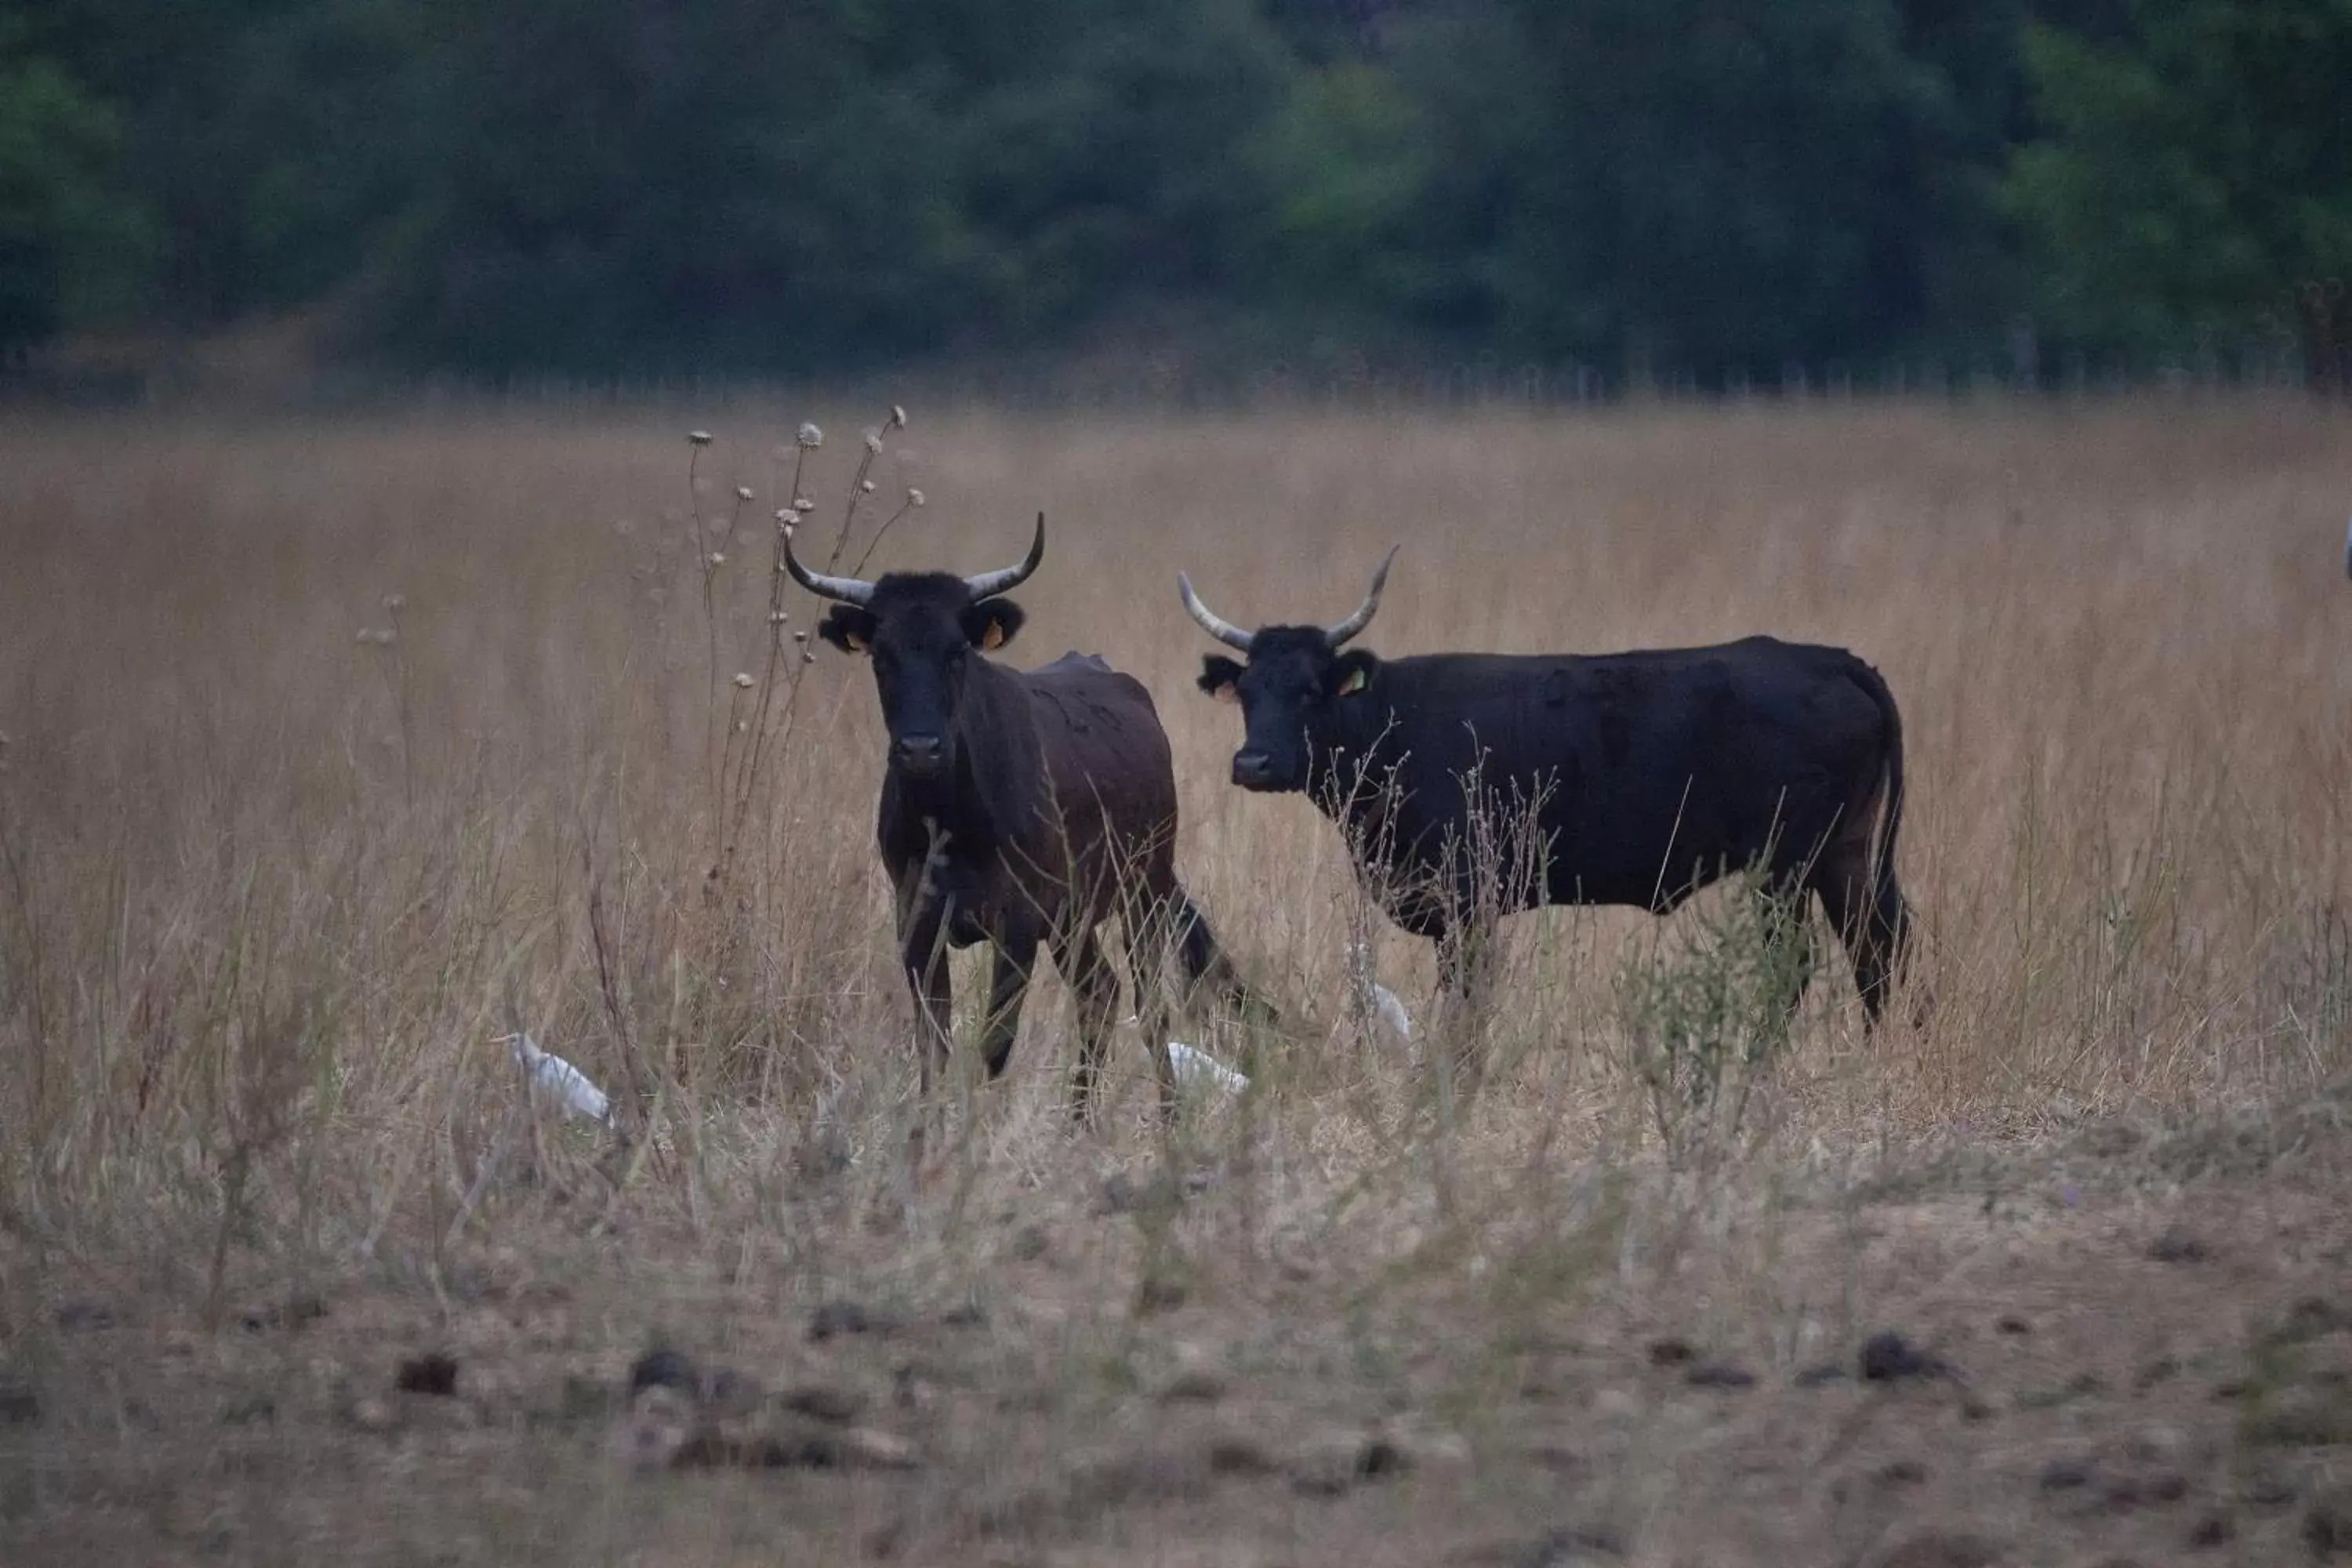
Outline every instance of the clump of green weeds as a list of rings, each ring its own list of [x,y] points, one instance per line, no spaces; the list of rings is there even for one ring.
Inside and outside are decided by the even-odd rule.
[[[1812,951],[1801,898],[1779,895],[1753,883],[1742,893],[1697,904],[1675,933],[1663,929],[1625,961],[1615,979],[1616,1010],[1634,1075],[1643,1087],[1655,1127],[1671,1158],[1677,1161],[1737,1142],[1747,1126],[1755,1089],[1787,1044],[1792,1015],[1811,975]]]

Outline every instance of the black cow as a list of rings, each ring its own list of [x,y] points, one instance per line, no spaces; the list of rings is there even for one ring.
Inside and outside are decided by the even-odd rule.
[[[890,742],[877,824],[880,856],[896,889],[900,956],[917,1003],[924,1101],[950,1039],[951,996],[946,950],[988,941],[996,953],[982,1054],[992,1080],[1006,1067],[1024,992],[1041,942],[1077,997],[1081,1054],[1071,1084],[1072,1110],[1084,1118],[1115,1016],[1119,985],[1096,936],[1107,916],[1121,917],[1143,1029],[1158,1069],[1163,1109],[1173,1110],[1175,1089],[1161,989],[1161,958],[1173,947],[1192,988],[1207,979],[1237,1003],[1244,997],[1237,977],[1173,873],[1178,807],[1168,742],[1146,689],[1097,658],[1073,652],[1034,672],[1013,670],[978,656],[1005,647],[1024,622],[1022,608],[1000,595],[1031,576],[1044,557],[1044,515],[1023,563],[969,578],[940,573],[890,573],[875,582],[809,572],[784,544],[784,565],[802,587],[835,603],[818,632],[831,645],[871,658]]]
[[[1589,656],[1438,655],[1384,660],[1365,650],[1339,651],[1374,616],[1394,549],[1356,613],[1334,626],[1274,626],[1248,634],[1215,616],[1180,574],[1182,602],[1202,627],[1248,659],[1207,656],[1201,688],[1244,709],[1246,742],[1232,761],[1233,782],[1255,792],[1304,791],[1346,831],[1364,880],[1399,927],[1438,942],[1442,983],[1448,995],[1468,993],[1486,928],[1498,913],[1551,904],[1633,905],[1664,915],[1720,876],[1755,867],[1802,932],[1801,899],[1816,893],[1848,951],[1870,1023],[1879,1020],[1902,964],[1910,919],[1894,872],[1904,793],[1901,727],[1895,702],[1877,671],[1846,650],[1756,638],[1714,647]]]

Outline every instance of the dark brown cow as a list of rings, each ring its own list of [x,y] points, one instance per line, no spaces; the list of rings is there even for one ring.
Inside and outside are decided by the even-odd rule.
[[[1205,980],[1238,1005],[1244,997],[1237,977],[1174,874],[1178,808],[1169,744],[1145,687],[1093,656],[1071,653],[1034,671],[1016,671],[980,656],[1007,646],[1024,622],[1022,608],[1002,595],[1035,572],[1045,547],[1043,515],[1023,563],[968,578],[942,573],[890,573],[874,583],[808,571],[785,545],[784,564],[802,587],[835,603],[818,630],[831,645],[871,658],[890,742],[877,824],[880,856],[896,889],[900,956],[918,1006],[925,1101],[950,1040],[950,984],[946,950],[988,941],[995,952],[982,1053],[991,1079],[1003,1072],[1015,1037],[1023,997],[1041,942],[1077,997],[1081,1052],[1070,1089],[1072,1112],[1084,1119],[1118,1008],[1118,978],[1100,948],[1097,927],[1117,914],[1126,935],[1140,1022],[1158,1072],[1163,1110],[1173,1113],[1176,1082],[1170,1057],[1161,961],[1172,949],[1186,976],[1185,999]]]

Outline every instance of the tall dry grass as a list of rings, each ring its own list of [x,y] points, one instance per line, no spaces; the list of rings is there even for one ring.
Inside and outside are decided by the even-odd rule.
[[[429,1268],[505,1205],[562,1200],[593,1215],[648,1202],[707,1229],[774,1228],[821,1249],[799,1206],[845,1171],[885,1191],[914,1068],[870,829],[881,734],[865,666],[783,644],[773,731],[731,872],[718,879],[730,795],[713,764],[771,678],[769,553],[804,412],[832,433],[804,479],[826,539],[857,467],[859,409],[735,413],[702,452],[657,418],[16,420],[0,442],[0,1201],[19,1233],[133,1250],[215,1300],[242,1258],[412,1257]],[[1174,600],[1178,567],[1240,623],[1338,616],[1389,542],[1405,544],[1369,646],[1390,655],[1448,648],[1591,651],[1770,634],[1847,645],[1885,670],[1906,714],[1910,795],[1900,865],[1925,935],[1914,973],[1937,1002],[1927,1026],[1864,1037],[1848,973],[1832,948],[1770,1090],[1769,1136],[1827,1147],[1928,1132],[2024,1133],[2083,1112],[2263,1101],[2338,1072],[2352,1026],[2346,782],[2352,765],[2352,596],[2334,563],[2352,479],[2352,426],[2294,402],[1895,407],[1391,419],[1357,416],[1057,421],[971,414],[892,434],[847,561],[913,485],[931,502],[895,524],[868,567],[1002,565],[1042,507],[1051,533],[1016,662],[1090,649],[1148,683],[1173,740],[1184,816],[1179,868],[1240,962],[1307,1024],[1262,1061],[1261,1093],[1189,1132],[1257,1162],[1271,1225],[1343,1207],[1371,1181],[1417,1182],[1430,1138],[1512,1201],[1516,1172],[1654,1137],[1627,977],[1688,927],[1624,911],[1553,911],[1512,921],[1493,1037],[1502,1079],[1441,1136],[1416,1116],[1417,1068],[1349,1016],[1340,951],[1365,917],[1334,830],[1300,800],[1244,796],[1223,782],[1238,721],[1192,689],[1204,645]],[[1038,989],[1005,1086],[976,1100],[962,1192],[1018,1185],[1090,1151],[1055,1114],[1070,1039],[1065,998]],[[610,1087],[646,1137],[596,1174],[584,1141],[517,1122],[514,1072],[489,1037],[524,1026]],[[1129,1041],[1116,1064],[1108,1155],[1148,1157],[1144,1054]],[[1433,981],[1427,951],[1372,921],[1383,978],[1423,1013]],[[980,976],[969,954],[956,967],[967,1016]],[[788,589],[789,630],[817,608]]]

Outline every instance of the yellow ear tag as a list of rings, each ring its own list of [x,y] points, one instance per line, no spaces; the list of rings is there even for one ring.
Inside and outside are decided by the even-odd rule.
[[[992,619],[987,624],[981,644],[983,651],[992,651],[1003,646],[1006,639],[1001,622]]]
[[[845,631],[843,635],[849,650],[861,655],[869,651],[869,646],[866,640],[853,632]]]
[[[1211,694],[1216,701],[1230,705],[1239,704],[1239,698],[1236,685],[1231,682],[1227,682],[1213,689]]]
[[[1338,694],[1344,697],[1357,694],[1368,685],[1369,679],[1368,672],[1360,666],[1351,669],[1344,679]]]

